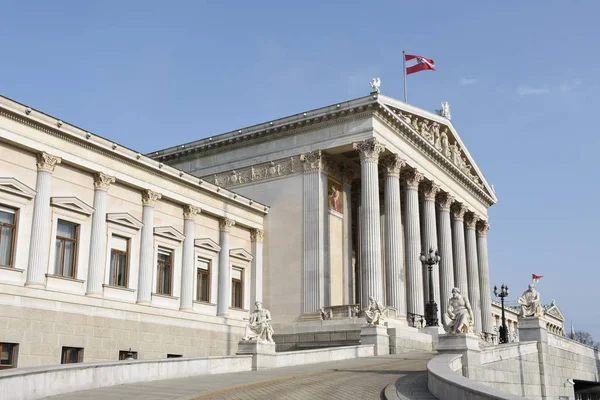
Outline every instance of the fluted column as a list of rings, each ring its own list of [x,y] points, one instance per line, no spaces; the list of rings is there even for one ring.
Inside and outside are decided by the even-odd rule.
[[[49,260],[50,237],[51,229],[50,225],[51,221],[50,204],[52,176],[55,166],[61,162],[61,158],[45,153],[41,153],[37,155],[37,165],[36,194],[34,201],[34,205],[31,234],[30,239],[30,246],[26,285],[29,286],[45,286],[45,273],[47,269]]]
[[[115,182],[115,177],[107,175],[101,172],[94,174],[94,185],[95,189],[94,196],[94,212],[92,219],[88,268],[87,289],[86,294],[93,296],[102,296],[102,285],[104,278],[106,259],[106,242],[107,238],[106,231],[106,222],[107,192],[110,185]]]
[[[253,229],[250,231],[251,239],[251,250],[253,258],[252,263],[251,292],[251,306],[252,308],[257,300],[262,302],[263,288],[263,241],[264,231],[259,229]]]
[[[154,225],[154,207],[157,201],[161,198],[161,194],[148,190],[142,190],[142,200],[143,208],[142,221],[143,225],[141,231],[139,268],[138,275],[137,302],[148,305],[151,301],[154,253],[153,245]]]
[[[404,288],[404,273],[403,250],[401,245],[402,234],[400,186],[399,176],[401,167],[406,164],[396,154],[382,159],[382,165],[385,178],[385,192],[384,196],[385,214],[385,244],[386,304],[397,309],[398,314],[406,316],[406,306]]]
[[[481,299],[482,331],[486,333],[492,334],[494,333],[492,316],[490,280],[489,264],[487,242],[487,233],[490,227],[489,223],[481,220],[477,226],[477,245],[479,269],[479,276]]]
[[[195,216],[201,211],[199,208],[192,205],[185,205],[183,209],[184,223],[184,234],[185,236],[183,245],[181,281],[180,310],[193,310],[193,294],[195,266],[195,249],[194,245],[195,237]]]
[[[419,184],[423,178],[422,174],[416,171],[409,171],[402,175],[406,183],[404,224],[405,236],[405,256],[407,303],[407,313],[424,316],[424,302],[423,283],[422,264],[420,260],[421,245],[421,241],[419,217],[419,201],[418,190]]]
[[[359,152],[361,161],[361,205],[362,209],[361,244],[362,305],[368,304],[368,297],[372,296],[379,301],[383,301],[383,286],[382,267],[379,189],[378,162],[379,156],[385,149],[383,145],[374,138],[358,143],[354,143],[353,148]]]
[[[422,187],[424,197],[423,208],[423,225],[425,242],[422,246],[423,251],[426,255],[429,254],[429,249],[437,250],[438,241],[437,236],[435,201],[436,196],[440,189],[440,186],[432,182],[426,182]],[[432,269],[432,276],[434,297],[434,301],[440,305],[440,285],[438,265],[434,265]],[[425,283],[425,289],[424,298],[429,302],[429,289],[428,266],[423,263],[423,279]],[[441,321],[440,307],[438,307],[437,316],[438,321]]]
[[[453,224],[453,245],[454,267],[454,279],[456,287],[458,287],[463,295],[470,299],[468,289],[467,270],[465,248],[464,216],[467,209],[465,206],[460,203],[455,203],[452,208],[453,215],[454,219]]]
[[[221,316],[225,316],[229,315],[229,308],[231,297],[231,274],[229,248],[229,232],[232,226],[235,225],[235,221],[228,218],[221,218],[219,221],[220,237],[219,244],[221,248],[219,255],[218,293],[217,310],[217,315]]]
[[[466,216],[466,233],[465,237],[466,245],[467,267],[469,299],[470,301],[474,317],[475,332],[479,334],[482,330],[482,323],[481,304],[479,278],[478,265],[477,250],[476,235],[475,230],[479,217],[473,213],[468,213]]]
[[[454,279],[453,262],[452,233],[450,213],[450,208],[455,198],[448,193],[444,193],[438,197],[439,205],[438,221],[439,225],[438,239],[440,258],[439,266],[440,280],[440,312],[447,312],[448,302],[452,294],[450,290],[455,286]]]
[[[343,175],[342,185],[343,199],[343,235],[344,250],[343,254],[344,282],[344,304],[354,304],[354,270],[352,244],[352,200],[351,196],[352,188],[352,182],[355,177],[355,171],[345,167],[342,171]]]

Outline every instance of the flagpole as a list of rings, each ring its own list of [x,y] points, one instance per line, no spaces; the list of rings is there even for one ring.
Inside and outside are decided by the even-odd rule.
[[[403,49],[402,53],[403,63],[403,68],[404,86],[404,102],[407,103],[407,90],[406,71],[406,65],[405,52]]]

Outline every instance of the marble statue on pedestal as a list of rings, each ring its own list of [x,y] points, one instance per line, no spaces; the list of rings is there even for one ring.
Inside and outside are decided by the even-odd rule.
[[[375,79],[374,77],[370,83],[370,85],[372,89],[372,94],[377,93],[377,94],[380,93],[380,89],[381,81],[379,77],[376,77]]]
[[[254,340],[260,342],[274,343],[273,338],[272,340],[273,329],[270,324],[271,318],[270,311],[264,308],[263,309],[261,301],[257,301],[255,304],[255,310],[250,315],[249,322],[245,329],[245,334],[242,340],[245,341],[250,341]]]
[[[451,120],[451,114],[449,104],[447,101],[441,103],[441,109],[437,110],[435,110],[437,114],[449,120]]]
[[[368,306],[364,311],[365,316],[366,320],[369,325],[380,325],[383,319],[383,312],[386,310],[382,303],[376,300],[371,296],[369,296],[369,302]]]
[[[473,314],[470,303],[466,296],[461,295],[461,292],[459,288],[452,288],[452,296],[449,300],[447,312],[443,316],[443,325],[446,332],[455,334],[466,333],[472,333],[474,322]]]
[[[538,317],[543,315],[543,311],[540,298],[539,292],[535,289],[534,284],[529,284],[528,289],[524,292],[522,296],[518,298],[518,302],[521,306],[521,311],[520,315],[523,317],[531,317],[535,316]]]

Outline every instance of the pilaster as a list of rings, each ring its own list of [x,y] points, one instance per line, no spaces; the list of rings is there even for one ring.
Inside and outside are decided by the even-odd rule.
[[[235,225],[235,221],[228,218],[221,218],[219,221],[219,225],[220,235],[219,244],[221,248],[219,255],[218,293],[217,312],[217,316],[228,316],[231,296],[231,272],[229,250],[230,252],[229,237],[229,233],[232,226]]]
[[[141,230],[140,251],[140,257],[138,279],[137,298],[137,302],[143,304],[151,304],[152,283],[154,252],[153,246],[154,242],[153,238],[154,226],[154,207],[157,201],[161,199],[161,194],[147,189],[142,191],[142,202],[143,206],[142,221],[143,225]]]
[[[195,216],[202,211],[197,207],[188,204],[184,206],[183,210],[184,226],[184,233],[185,237],[183,243],[182,265],[181,282],[180,309],[183,310],[193,310],[193,293],[195,265],[195,250],[194,246],[195,234]]]
[[[251,296],[250,298],[251,304],[255,304],[257,300],[262,302],[263,288],[263,243],[264,231],[259,229],[251,229],[250,233],[251,241],[251,251],[253,258],[252,262],[251,291]]]

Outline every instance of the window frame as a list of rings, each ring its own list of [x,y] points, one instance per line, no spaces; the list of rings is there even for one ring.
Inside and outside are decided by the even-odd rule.
[[[8,365],[4,364],[0,364],[0,370],[7,369],[17,368],[18,366],[18,352],[19,344],[17,343],[0,342],[0,355],[1,353],[4,345],[12,346],[9,352],[9,359],[12,363]]]
[[[131,352],[133,356],[133,359],[136,360],[138,359],[138,353],[137,351],[129,350],[119,350],[119,356],[118,360],[121,361],[125,361],[128,353]]]
[[[121,287],[128,288],[129,283],[129,279],[131,259],[131,238],[113,233],[112,232],[110,236],[109,263],[109,286],[117,287]],[[117,265],[113,265],[113,253],[119,254],[123,254],[125,255],[124,282],[122,286],[116,282],[117,278],[118,262]],[[126,251],[117,250],[112,247],[112,237],[117,237],[123,239],[127,241]]]
[[[7,265],[0,264],[0,267],[11,268],[15,268],[16,248],[16,244],[18,236],[18,229],[20,213],[20,208],[6,204],[0,202],[0,207],[4,207],[13,210],[14,220],[12,226],[12,242],[10,247],[9,264]],[[2,227],[7,226],[7,224],[0,222],[0,241],[2,236]]]
[[[245,269],[236,265],[231,265],[231,271],[236,270],[240,270],[240,279],[235,278],[231,275],[231,301],[230,306],[232,309],[243,310],[244,308],[244,287],[245,281],[244,277]],[[240,306],[235,305],[235,299],[234,284],[239,282],[240,290]]]
[[[175,249],[174,249],[158,245],[156,253],[156,279],[155,294],[166,296],[173,296],[174,265]],[[169,265],[169,287],[168,293],[166,293],[159,291],[162,281],[162,275],[160,270],[161,266],[159,258],[159,253],[161,249],[166,250],[170,252]]]
[[[61,351],[61,365],[66,364],[68,364],[83,363],[84,353],[84,348],[66,346],[62,346]],[[66,363],[67,356],[70,356],[72,351],[76,351],[77,361],[74,362],[70,362],[71,357],[69,357],[69,361],[67,362]]]
[[[59,265],[55,265],[55,274],[59,276],[74,279],[76,279],[77,275],[79,250],[80,244],[80,238],[81,224],[69,221],[61,218],[57,218],[55,240],[54,242],[56,250],[56,241],[62,241],[61,246],[62,251],[59,257]],[[64,274],[64,268],[65,242],[68,242],[74,243],[73,259],[72,272],[72,276],[68,276]],[[75,226],[74,239],[63,237],[58,235],[58,226],[61,221]],[[55,264],[56,262],[56,252],[54,255]]]
[[[211,286],[212,282],[211,278],[212,266],[212,260],[196,253],[195,254],[195,267],[196,271],[195,292],[195,301],[202,303],[210,304],[211,294]],[[199,277],[202,276],[206,276],[207,282],[207,288],[206,299],[201,299],[200,296],[201,287]],[[205,270],[197,266],[197,262],[200,260],[208,264],[208,268],[209,269]]]

